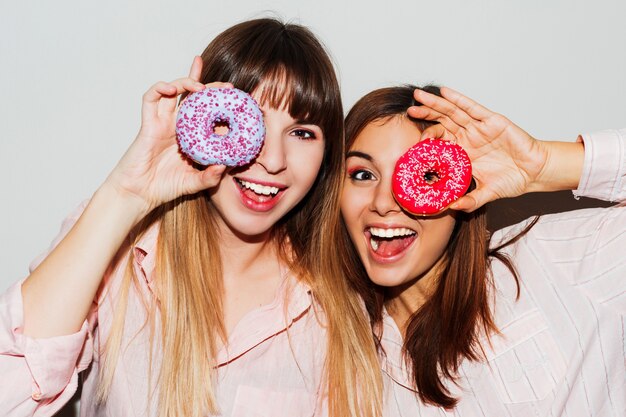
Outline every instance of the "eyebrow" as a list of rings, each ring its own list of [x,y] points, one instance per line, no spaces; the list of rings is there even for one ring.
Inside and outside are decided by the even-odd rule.
[[[346,159],[352,157],[356,157],[364,159],[370,162],[374,162],[372,161],[374,160],[372,156],[366,153],[358,151],[348,151],[346,155]]]

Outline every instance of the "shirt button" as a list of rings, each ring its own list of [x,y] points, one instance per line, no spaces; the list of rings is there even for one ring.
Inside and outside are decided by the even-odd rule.
[[[31,396],[33,400],[37,401],[41,400],[41,393],[40,391],[36,391],[36,392],[31,395],[33,396]]]

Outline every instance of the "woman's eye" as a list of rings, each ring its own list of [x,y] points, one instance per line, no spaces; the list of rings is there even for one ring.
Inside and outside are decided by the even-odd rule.
[[[297,129],[292,132],[292,135],[299,137],[300,139],[307,140],[312,140],[316,139],[316,136],[314,132],[306,129]]]
[[[369,181],[375,179],[374,175],[369,171],[361,169],[360,170],[356,170],[349,173],[349,177],[353,180],[360,181]]]

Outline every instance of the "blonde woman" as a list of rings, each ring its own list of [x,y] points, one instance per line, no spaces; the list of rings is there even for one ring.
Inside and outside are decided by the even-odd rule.
[[[41,263],[36,262],[29,277],[9,289],[0,300],[0,414],[12,416],[52,416],[73,394],[82,375],[81,416],[203,416],[210,415],[239,416],[375,416],[380,411],[380,385],[369,325],[362,315],[358,297],[345,285],[332,244],[338,237],[338,192],[343,161],[342,110],[339,89],[331,62],[317,39],[305,28],[268,19],[240,23],[217,36],[193,64],[189,78],[154,84],[143,96],[141,128],[134,142],[86,206],[68,219],[56,244]],[[180,96],[209,86],[235,87],[251,93],[261,105],[266,123],[266,141],[258,157],[251,164],[234,170],[215,165],[198,171],[179,155],[173,126]],[[269,196],[254,192],[260,184],[278,186],[279,192]]]

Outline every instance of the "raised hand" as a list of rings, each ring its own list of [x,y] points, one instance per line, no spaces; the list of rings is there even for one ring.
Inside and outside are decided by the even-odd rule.
[[[582,145],[559,142],[546,142],[535,139],[522,129],[503,116],[493,112],[463,95],[445,86],[441,91],[443,98],[420,90],[415,90],[414,97],[423,106],[414,106],[408,109],[408,114],[416,118],[439,122],[439,124],[427,128],[422,134],[422,139],[435,137],[455,141],[465,149],[472,161],[473,176],[477,185],[476,189],[459,199],[451,208],[470,212],[489,202],[499,198],[514,197],[531,191],[544,191],[568,188],[575,188],[580,174],[578,168],[582,166]],[[556,172],[558,168],[562,168],[567,157],[574,157],[573,165],[564,172]]]
[[[205,85],[198,81],[202,66],[201,58],[196,57],[191,68],[189,77],[179,79],[168,83],[160,82],[154,85],[144,94],[141,115],[141,128],[136,138],[110,175],[106,183],[114,187],[121,195],[129,197],[137,202],[143,215],[159,205],[186,194],[192,194],[217,185],[225,168],[224,166],[211,166],[202,171],[193,167],[179,152],[176,140],[175,123],[178,107],[178,99],[182,93],[200,91],[207,87],[232,88],[231,84],[218,82]]]

